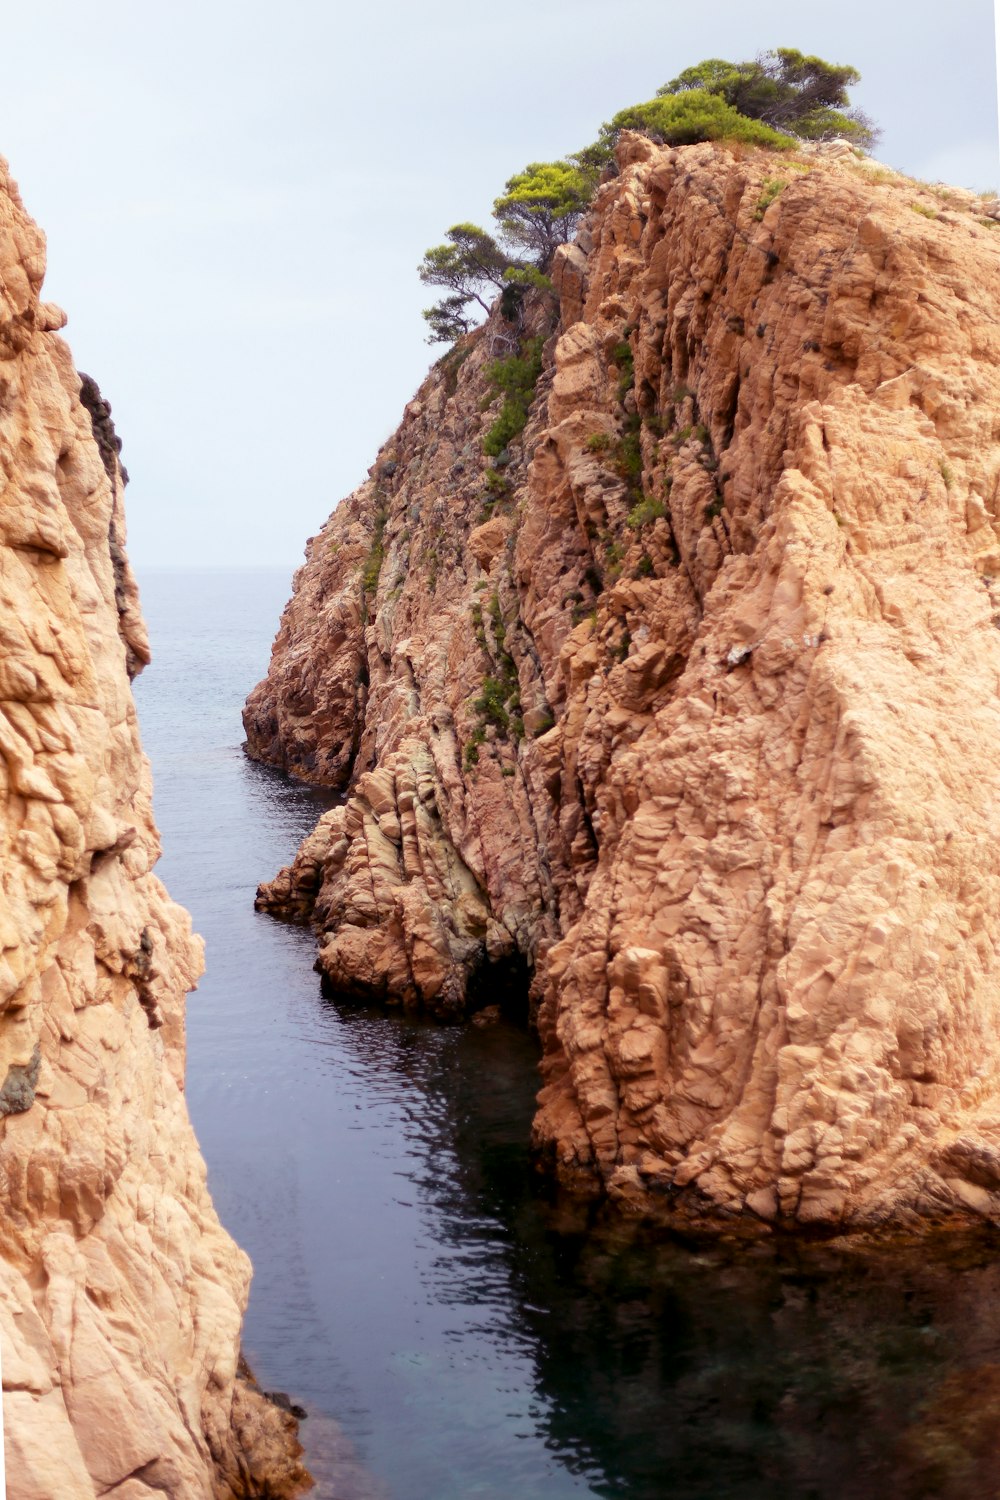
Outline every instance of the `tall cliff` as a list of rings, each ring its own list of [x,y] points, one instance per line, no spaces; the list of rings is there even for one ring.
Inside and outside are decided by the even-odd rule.
[[[337,988],[446,1014],[478,1002],[493,964],[529,971],[545,1058],[535,1141],[567,1181],[602,1188],[629,1208],[693,1220],[839,1227],[1000,1218],[1000,229],[975,195],[921,186],[834,146],[790,157],[704,145],[669,150],[628,134],[575,243],[556,253],[557,322],[539,295],[518,331],[494,316],[434,368],[364,482],[312,541],[278,634],[269,674],[246,706],[249,753],[346,793],[259,900],[264,907],[316,923],[321,968]],[[493,466],[481,443],[498,410],[490,363],[535,334],[547,339],[529,424]]]
[[[159,850],[129,679],[150,656],[124,547],[122,476],[108,407],[55,332],[66,319],[40,298],[45,246],[0,161],[0,1021],[0,1333],[8,1500],[143,1500],[217,1500],[299,1494],[306,1485],[292,1419],[263,1399],[238,1363],[240,1330],[251,1267],[217,1222],[184,1100],[184,997],[202,970],[201,944],[152,872]]]

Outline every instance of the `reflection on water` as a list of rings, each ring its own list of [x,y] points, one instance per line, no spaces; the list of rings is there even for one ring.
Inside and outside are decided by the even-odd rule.
[[[579,1494],[646,1500],[787,1500],[943,1496],[948,1500],[1000,1493],[1000,1274],[988,1244],[945,1255],[863,1257],[830,1248],[694,1247],[578,1217],[532,1173],[525,1148],[535,1086],[535,1044],[514,1026],[443,1028],[321,999],[310,935],[252,912],[253,886],[287,860],[325,799],[247,762],[239,752],[241,699],[261,673],[288,582],[275,574],[200,574],[143,579],[156,660],[137,688],[166,850],[160,872],[208,940],[208,974],[189,1006],[189,1098],[221,1217],[256,1263],[245,1344],[263,1384],[289,1390],[313,1412],[302,1433],[325,1500],[543,1500]]]

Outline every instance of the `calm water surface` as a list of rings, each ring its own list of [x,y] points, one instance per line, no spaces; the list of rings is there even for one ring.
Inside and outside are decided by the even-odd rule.
[[[207,974],[188,1006],[188,1096],[220,1216],[256,1266],[244,1346],[264,1386],[288,1390],[311,1411],[302,1432],[320,1500],[553,1500],[576,1495],[642,1500],[837,1500],[1000,1495],[1000,1272],[993,1245],[870,1259],[835,1251],[689,1246],[591,1222],[552,1200],[531,1171],[525,1147],[536,1084],[534,1043],[515,1028],[438,1028],[321,998],[311,936],[252,911],[255,884],[288,861],[325,799],[245,760],[240,749],[242,699],[262,674],[289,583],[286,573],[148,573],[141,580],[155,658],[136,689],[165,851],[159,872],[207,940]]]

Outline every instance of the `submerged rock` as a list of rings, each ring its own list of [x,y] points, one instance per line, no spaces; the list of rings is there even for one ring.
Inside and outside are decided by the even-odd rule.
[[[338,989],[449,1014],[493,965],[518,956],[529,968],[545,1060],[535,1142],[566,1182],[601,1187],[630,1211],[723,1223],[830,1229],[1000,1219],[1000,849],[996,826],[1000,792],[1000,243],[974,195],[927,189],[836,150],[781,157],[708,145],[672,149],[624,135],[618,176],[602,185],[576,244],[557,253],[558,322],[541,294],[530,304],[523,335],[548,339],[530,419],[500,472],[482,454],[493,418],[489,364],[504,348],[497,314],[434,367],[389,443],[391,487],[381,461],[311,544],[280,627],[268,676],[246,706],[249,753],[345,792],[260,903],[314,921],[322,970]]]

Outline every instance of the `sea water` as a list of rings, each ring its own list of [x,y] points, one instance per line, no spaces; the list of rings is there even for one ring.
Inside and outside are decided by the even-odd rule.
[[[188,1100],[220,1218],[255,1263],[244,1349],[263,1387],[283,1390],[310,1412],[301,1429],[319,1500],[544,1500],[580,1495],[649,1500],[848,1500],[997,1494],[1000,1445],[1000,1265],[989,1242],[867,1254],[830,1246],[695,1244],[627,1226],[557,1199],[527,1153],[539,1057],[534,1039],[514,1025],[444,1027],[322,997],[311,933],[253,912],[254,887],[288,861],[330,798],[248,761],[242,751],[241,702],[262,674],[290,581],[286,572],[145,572],[140,579],[155,659],[135,685],[145,747],[154,767],[154,804],[166,851],[157,870],[207,941],[207,973],[188,1003]]]

